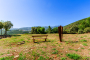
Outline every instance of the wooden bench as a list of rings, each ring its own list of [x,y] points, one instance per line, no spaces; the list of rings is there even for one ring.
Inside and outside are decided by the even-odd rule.
[[[31,37],[33,37],[33,41],[34,43],[35,41],[35,39],[45,39],[46,42],[46,40],[48,35],[36,35]],[[34,38],[35,37],[44,37],[42,36],[47,36],[44,38]]]

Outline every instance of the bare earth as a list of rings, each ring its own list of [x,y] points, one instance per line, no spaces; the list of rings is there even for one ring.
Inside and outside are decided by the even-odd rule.
[[[86,33],[88,34],[63,34],[63,42],[60,42],[59,39],[59,35],[57,34],[45,34],[49,36],[46,38],[48,38],[46,42],[45,41],[44,39],[35,40],[36,42],[37,43],[33,43],[32,36],[33,35],[41,35],[39,34],[21,34],[21,36],[13,36],[10,38],[11,37],[0,39],[0,58],[4,57],[13,56],[14,56],[14,60],[18,60],[16,59],[18,58],[20,53],[21,53],[27,57],[27,60],[33,60],[34,56],[35,58],[35,60],[36,60],[40,57],[39,56],[42,56],[46,58],[47,57],[45,56],[50,57],[54,60],[60,60],[61,57],[66,57],[67,59],[68,60],[74,60],[69,58],[65,55],[68,53],[74,53],[79,55],[83,57],[90,57],[90,33]],[[59,52],[56,54],[52,54],[52,52],[54,52],[53,48],[54,48]],[[19,45],[18,43],[22,41],[23,40],[26,42],[23,44]],[[83,39],[88,41],[86,42],[80,42],[82,41],[79,41]],[[37,53],[39,54],[37,57],[32,55]],[[85,60],[84,58],[83,60]],[[84,45],[85,44],[87,45]]]

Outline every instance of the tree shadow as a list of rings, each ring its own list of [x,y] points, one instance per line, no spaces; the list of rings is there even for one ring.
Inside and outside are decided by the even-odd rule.
[[[52,42],[50,41],[40,41],[38,42],[33,42],[35,43],[39,43],[48,42]]]
[[[78,43],[80,41],[62,41],[65,42],[74,43]]]
[[[16,36],[14,37],[18,36],[22,36],[20,35],[0,35],[0,39],[9,37]]]

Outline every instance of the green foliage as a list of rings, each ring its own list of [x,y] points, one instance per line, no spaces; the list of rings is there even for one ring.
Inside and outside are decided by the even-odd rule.
[[[84,30],[85,34],[86,33],[90,32],[90,27],[86,27]]]
[[[66,30],[72,28],[74,26],[78,26],[78,28],[83,30],[87,27],[90,27],[90,17],[86,18],[85,18],[78,21],[72,23],[63,27],[65,31]]]
[[[0,58],[0,60],[13,60],[14,56],[10,56],[12,57],[6,57]]]
[[[3,23],[1,21],[0,23],[0,29],[4,28],[3,27]]]
[[[80,56],[74,53],[72,54],[68,53],[67,55],[66,53],[66,56],[72,59],[76,60],[80,59]]]
[[[83,43],[84,46],[89,46],[85,43]]]
[[[45,32],[45,28],[43,27],[37,26],[39,27],[32,27],[31,34],[44,34]]]
[[[54,50],[56,50],[56,48],[51,49]]]
[[[58,33],[58,27],[56,27],[52,29],[53,34],[54,33]]]
[[[90,27],[90,18],[89,16],[86,20],[87,26]]]
[[[26,56],[21,53],[20,52],[18,60],[25,60],[26,58]]]
[[[67,31],[65,30],[63,30],[63,34],[67,34]]]
[[[56,51],[52,52],[52,54],[58,54],[58,50],[54,50]]]
[[[87,27],[86,21],[84,20],[83,20],[78,27],[80,28],[78,29],[85,29],[83,28]]]
[[[40,60],[47,60],[42,56],[41,56],[37,59]]]
[[[87,42],[87,40],[83,39],[81,40],[79,41],[81,42]]]
[[[31,34],[36,34],[37,33],[37,29],[34,27],[30,28],[32,29],[31,32]]]
[[[83,34],[84,33],[82,29],[79,29],[78,32],[79,34]]]
[[[66,60],[67,58],[66,57],[62,57],[61,60]]]
[[[78,26],[74,26],[70,28],[70,33],[74,33],[78,32]]]
[[[14,25],[10,22],[12,21],[7,21],[3,23],[3,26],[5,30],[5,36],[7,33],[7,31]]]
[[[52,33],[52,29],[49,25],[48,28],[46,31],[48,33]]]
[[[45,28],[43,27],[39,28],[37,28],[37,33],[42,34],[46,33],[45,32]]]

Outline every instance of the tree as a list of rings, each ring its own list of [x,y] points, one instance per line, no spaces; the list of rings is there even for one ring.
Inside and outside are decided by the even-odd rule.
[[[45,33],[45,28],[43,27],[39,28],[37,30],[38,33],[43,34]]]
[[[54,27],[52,30],[53,33],[58,33],[58,27]]]
[[[3,24],[1,21],[0,24],[1,34],[2,36],[2,32]]]
[[[31,34],[36,34],[37,32],[37,28],[35,27],[30,28],[32,29],[31,32]]]
[[[48,28],[46,31],[48,33],[52,33],[52,29],[49,25]]]
[[[2,20],[0,21],[1,23],[1,27],[2,25],[1,32],[1,36],[2,34],[2,30],[4,21]]]
[[[3,23],[3,26],[5,30],[5,35],[7,35],[7,31],[14,25],[10,22],[12,21],[7,21]]]

